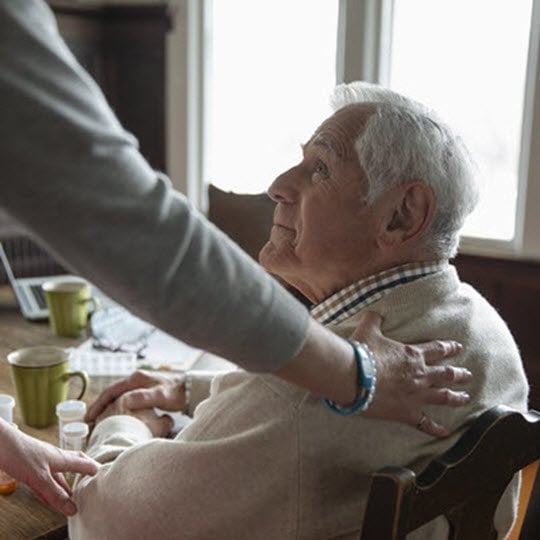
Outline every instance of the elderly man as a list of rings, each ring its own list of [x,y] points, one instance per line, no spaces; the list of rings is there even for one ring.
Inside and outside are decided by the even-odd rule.
[[[473,398],[465,407],[453,409],[433,405],[419,412],[417,428],[390,421],[376,421],[333,405],[275,378],[236,371],[214,379],[210,398],[197,407],[193,421],[176,440],[151,440],[153,435],[165,435],[171,422],[141,407],[155,405],[174,410],[186,407],[186,387],[190,388],[190,409],[204,396],[202,379],[188,375],[186,381],[164,381],[140,374],[108,393],[89,414],[94,419],[110,397],[135,386],[151,386],[124,394],[101,413],[89,444],[89,455],[106,464],[95,478],[84,479],[75,491],[80,513],[69,522],[72,538],[270,538],[357,538],[366,501],[369,473],[385,465],[404,465],[420,471],[432,457],[448,448],[467,424],[482,411],[500,403],[523,410],[527,403],[527,383],[516,346],[504,322],[487,302],[469,286],[462,283],[448,260],[455,253],[459,231],[477,196],[465,148],[439,119],[420,105],[387,90],[357,83],[337,88],[334,115],[324,122],[304,147],[302,161],[276,179],[268,192],[277,203],[271,237],[259,255],[262,265],[297,288],[315,304],[312,315],[343,337],[350,335],[367,307],[384,318],[383,332],[407,343],[442,338],[460,341],[465,347],[455,361],[476,375],[467,389]],[[496,524],[501,538],[512,524],[515,482],[508,489],[498,510]],[[417,538],[443,538],[446,524],[441,517],[415,533]],[[457,433],[447,439],[434,439],[423,431],[433,420],[447,425]],[[369,368],[369,355],[359,352]]]

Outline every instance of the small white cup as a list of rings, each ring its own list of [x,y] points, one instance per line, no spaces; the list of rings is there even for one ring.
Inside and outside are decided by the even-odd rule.
[[[0,417],[10,424],[13,423],[13,411],[15,404],[15,400],[12,396],[5,394],[0,394]]]

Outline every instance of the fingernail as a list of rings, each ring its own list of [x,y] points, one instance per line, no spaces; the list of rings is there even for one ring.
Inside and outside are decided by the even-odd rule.
[[[61,509],[64,514],[68,516],[73,516],[76,512],[76,507],[74,503],[70,500],[68,500],[62,507]]]

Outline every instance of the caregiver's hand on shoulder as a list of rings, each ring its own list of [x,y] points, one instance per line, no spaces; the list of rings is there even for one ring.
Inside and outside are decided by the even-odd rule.
[[[417,344],[404,344],[385,337],[380,328],[382,320],[378,314],[366,311],[351,338],[367,344],[375,356],[377,373],[376,389],[374,399],[365,413],[366,417],[398,421],[415,426],[428,434],[438,437],[444,437],[450,434],[447,428],[439,424],[425,414],[422,409],[427,405],[461,406],[469,402],[470,397],[466,392],[448,388],[448,385],[466,383],[472,378],[471,372],[465,368],[442,364],[441,360],[454,356],[462,350],[462,346],[454,341],[440,340]]]

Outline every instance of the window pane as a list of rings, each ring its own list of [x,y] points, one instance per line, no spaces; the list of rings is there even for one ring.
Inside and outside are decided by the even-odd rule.
[[[433,107],[461,134],[476,159],[482,191],[481,204],[469,220],[464,231],[466,235],[505,240],[512,240],[515,230],[518,166],[532,0],[394,0],[394,17],[390,86]]]
[[[213,0],[213,45],[211,71],[211,86],[209,90],[208,144],[205,158],[208,180],[224,189],[240,192],[252,193],[265,191],[276,176],[296,163],[300,157],[300,144],[306,141],[318,125],[329,113],[328,99],[335,82],[336,39],[338,8],[338,0],[278,0],[266,1],[240,0]]]

